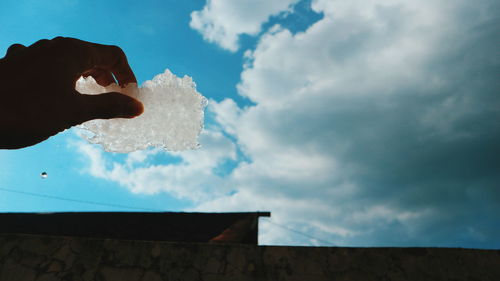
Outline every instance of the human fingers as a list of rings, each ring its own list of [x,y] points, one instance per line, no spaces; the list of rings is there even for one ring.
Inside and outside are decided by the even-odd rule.
[[[111,45],[106,45],[89,42],[73,38],[61,37],[57,37],[51,40],[41,40],[31,46],[42,47],[50,46],[53,52],[57,52],[68,56],[68,59],[76,63],[71,68],[72,75],[74,75],[75,81],[78,77],[86,72],[96,69],[101,69],[112,73],[120,85],[123,86],[129,83],[137,83],[134,73],[130,67],[126,56],[122,49],[117,46]],[[108,82],[110,77],[106,75],[105,81]]]
[[[37,41],[28,47],[33,47],[37,48],[35,47],[45,46],[51,44],[52,40],[45,39],[41,39]]]
[[[97,57],[96,65],[101,68],[110,71],[115,76],[119,84],[123,86],[129,83],[137,83],[136,78],[132,70],[129,65],[125,54],[122,49],[116,46],[112,46],[100,45],[96,44],[95,53],[93,54]]]
[[[110,72],[115,76],[118,83],[123,86],[129,83],[137,83],[136,78],[129,64],[126,56],[122,49],[117,46],[111,45],[103,45],[89,42],[81,41],[86,43],[89,49],[91,58],[92,65],[89,66],[89,68],[98,68],[106,70]]]
[[[104,86],[104,87],[116,82],[111,72],[106,70],[97,68],[98,69],[92,69],[83,73],[82,76],[85,77],[92,76],[96,81],[99,85]]]
[[[11,57],[16,55],[23,51],[23,50],[28,48],[21,44],[13,44],[8,48],[6,53],[6,57]]]
[[[12,56],[18,53],[27,48],[27,47],[21,44],[13,44],[7,49],[6,56]]]
[[[79,94],[77,97],[79,112],[75,116],[74,125],[83,123],[83,122],[95,119],[127,118],[132,118],[141,114],[144,111],[142,103],[135,99],[120,93],[115,92],[106,93],[97,95],[83,95]]]

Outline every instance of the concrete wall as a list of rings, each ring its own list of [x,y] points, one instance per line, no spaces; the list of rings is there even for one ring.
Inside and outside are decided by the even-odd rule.
[[[326,280],[439,280],[454,281],[465,280],[496,281],[500,280],[500,250],[480,250],[425,248],[379,248],[271,247],[244,245],[177,243],[109,240],[81,238],[20,235],[5,235],[0,235],[0,281],[11,281],[95,280],[99,281],[118,280],[124,281],[197,280],[298,280],[303,281]]]

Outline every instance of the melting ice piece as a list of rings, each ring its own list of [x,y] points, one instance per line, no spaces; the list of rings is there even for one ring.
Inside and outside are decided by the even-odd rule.
[[[115,84],[105,87],[98,85],[92,77],[80,78],[76,84],[76,90],[83,94],[97,94],[114,91],[123,93],[137,99],[144,104],[144,112],[140,116],[130,119],[119,118],[107,120],[98,119],[83,123],[80,127],[91,132],[91,134],[82,136],[92,143],[101,144],[107,152],[120,152],[125,153],[145,149],[149,147],[159,147],[172,151],[195,149],[199,147],[198,136],[203,127],[204,109],[208,100],[196,91],[195,84],[190,76],[177,77],[167,69],[164,73],[156,76],[151,80],[145,82],[139,89],[135,83],[123,88]]]

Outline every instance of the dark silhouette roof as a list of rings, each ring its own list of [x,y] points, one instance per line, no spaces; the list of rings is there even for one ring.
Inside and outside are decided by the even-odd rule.
[[[44,235],[86,237],[118,239],[135,240],[166,241],[185,242],[227,242],[249,244],[257,244],[258,228],[258,217],[263,216],[270,216],[270,212],[238,213],[185,213],[163,212],[64,212],[62,213],[0,213],[0,233],[40,234]]]

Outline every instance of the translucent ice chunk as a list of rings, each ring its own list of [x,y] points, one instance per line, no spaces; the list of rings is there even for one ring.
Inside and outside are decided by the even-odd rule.
[[[129,84],[124,89],[115,84],[105,87],[98,85],[92,77],[79,79],[76,84],[76,90],[83,94],[97,94],[114,91],[128,95],[141,101],[144,106],[144,113],[133,119],[120,118],[107,120],[98,119],[83,123],[80,127],[91,132],[91,135],[82,135],[91,143],[101,144],[107,152],[122,152],[122,153],[145,149],[149,147],[160,147],[172,151],[195,149],[199,147],[198,136],[203,127],[204,109],[207,104],[207,99],[196,91],[195,84],[190,76],[177,77],[167,69],[164,73],[158,75],[138,88],[136,84]]]

